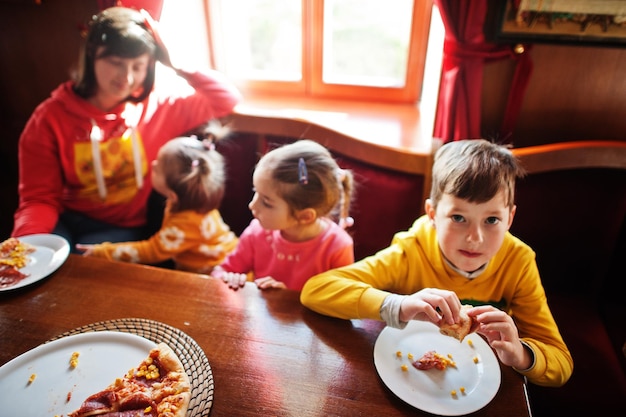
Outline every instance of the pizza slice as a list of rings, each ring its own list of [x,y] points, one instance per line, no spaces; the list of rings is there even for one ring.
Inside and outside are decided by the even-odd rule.
[[[16,284],[28,276],[19,270],[26,266],[29,260],[28,255],[37,249],[32,245],[23,242],[15,238],[10,238],[0,243],[0,288],[6,288]]]
[[[435,368],[441,371],[445,370],[448,366],[456,367],[455,362],[448,358],[440,354],[435,351],[428,351],[419,359],[411,363],[416,369],[421,370],[427,370]]]
[[[120,417],[133,416],[168,417],[185,417],[191,396],[191,384],[182,364],[179,359],[169,346],[164,343],[160,343],[153,349],[137,368],[132,369],[124,376],[120,378],[103,390],[88,397],[78,409],[68,415],[68,417],[116,416]]]

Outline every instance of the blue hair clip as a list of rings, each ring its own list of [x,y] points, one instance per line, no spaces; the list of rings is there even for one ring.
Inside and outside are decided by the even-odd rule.
[[[308,175],[306,166],[305,162],[303,158],[299,158],[298,165],[298,177],[300,184],[304,185],[308,184]]]

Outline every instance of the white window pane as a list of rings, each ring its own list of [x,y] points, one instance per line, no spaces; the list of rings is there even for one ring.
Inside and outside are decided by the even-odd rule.
[[[324,30],[323,79],[324,83],[363,85],[385,87],[403,87],[405,84],[411,28],[413,0],[324,0]]]
[[[168,49],[172,61],[176,66],[187,69],[210,68],[208,49],[209,47],[207,38],[206,25],[202,3],[196,2],[186,2],[180,5],[180,0],[164,0],[159,27],[159,31]]]
[[[240,79],[263,80],[277,80],[296,81],[301,79],[302,69],[302,10],[300,1],[292,0],[222,0],[219,7],[220,11],[219,24],[224,44],[229,46],[223,51],[226,57],[224,64],[224,70],[229,76]]]

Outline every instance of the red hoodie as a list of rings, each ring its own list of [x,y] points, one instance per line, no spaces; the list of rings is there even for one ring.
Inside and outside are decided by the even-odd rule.
[[[168,140],[178,136],[210,120],[230,114],[240,98],[240,93],[217,72],[201,73],[178,72],[184,79],[175,77],[180,86],[157,84],[148,98],[141,103],[125,103],[108,112],[101,111],[74,93],[71,82],[66,82],[53,91],[51,96],[37,107],[26,125],[19,140],[19,206],[15,214],[12,236],[52,232],[62,211],[66,209],[84,213],[92,218],[122,227],[142,226],[146,220],[146,204],[151,188],[150,177],[151,161],[155,159],[159,148]]]

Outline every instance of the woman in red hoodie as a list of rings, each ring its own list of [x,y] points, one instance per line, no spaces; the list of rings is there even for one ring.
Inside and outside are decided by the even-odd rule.
[[[159,148],[167,141],[211,120],[230,114],[240,98],[239,92],[216,71],[194,72],[186,71],[174,66],[150,16],[146,13],[123,7],[112,7],[93,17],[82,53],[77,80],[64,83],[52,92],[51,96],[37,107],[25,127],[19,142],[19,205],[15,215],[12,236],[16,237],[36,233],[55,233],[66,237],[74,249],[74,243],[92,243],[140,240],[148,236],[151,231],[146,230],[147,203],[151,190],[149,161],[155,160]],[[156,78],[158,60],[162,65]]]

